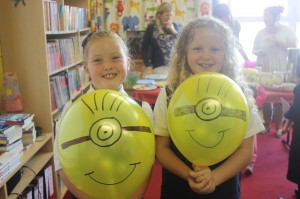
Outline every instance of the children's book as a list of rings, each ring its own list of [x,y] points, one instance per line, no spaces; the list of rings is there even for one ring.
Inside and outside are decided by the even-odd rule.
[[[3,179],[20,164],[20,153],[18,152],[6,152],[1,155],[0,156],[0,182]]]
[[[8,135],[12,133],[12,132],[16,130],[17,127],[18,129],[18,126],[14,125],[10,126],[0,126],[0,134],[3,135]]]
[[[22,130],[21,126],[15,125],[13,126],[11,126],[11,131],[5,134],[1,134],[0,132],[0,145],[8,145],[12,143],[21,138],[22,138],[23,133]]]
[[[8,145],[0,145],[0,151],[10,151],[16,147],[19,149],[19,148],[22,149],[23,149],[23,144],[22,139],[18,139],[18,140]]]
[[[5,114],[0,114],[0,126],[20,125],[25,125],[33,120],[34,114],[24,113],[3,113]]]
[[[22,137],[23,145],[26,146],[24,145],[29,145],[35,143],[36,136],[36,132],[34,123],[33,122],[31,123],[27,126],[22,129],[23,133]]]

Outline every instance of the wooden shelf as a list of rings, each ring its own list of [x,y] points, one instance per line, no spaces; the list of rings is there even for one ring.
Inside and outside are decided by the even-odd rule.
[[[52,110],[50,90],[50,78],[64,71],[72,70],[78,65],[82,65],[82,61],[77,57],[75,63],[65,66],[61,69],[49,73],[47,63],[47,40],[57,39],[77,36],[78,39],[89,32],[90,28],[85,28],[77,30],[65,31],[45,31],[46,24],[45,21],[46,15],[45,2],[51,2],[47,0],[33,1],[26,2],[26,6],[20,5],[15,7],[13,1],[0,1],[0,39],[4,72],[16,72],[21,89],[23,108],[23,112],[26,112],[35,114],[34,121],[35,125],[41,127],[43,131],[43,135],[38,138],[36,143],[25,151],[21,157],[21,162],[14,171],[7,176],[4,180],[0,182],[0,199],[14,199],[18,196],[14,194],[8,195],[7,190],[7,182],[22,168],[24,173],[21,180],[12,192],[18,193],[22,193],[28,185],[35,177],[35,173],[39,173],[46,165],[51,164],[54,172],[53,150],[54,140],[54,134],[53,129],[57,114],[53,114]],[[53,0],[58,4],[84,8],[88,8],[89,4],[89,0]],[[60,190],[56,173],[53,174],[54,185],[54,198],[59,199],[62,192],[66,192],[68,190]],[[79,97],[83,89],[87,88],[86,85],[75,95]]]
[[[51,76],[59,73],[63,71],[65,71],[70,68],[72,68],[78,65],[83,63],[83,60],[79,60],[81,61],[78,61],[72,64],[65,66],[64,67],[54,71],[54,72],[49,73],[49,76]]]
[[[21,161],[19,166],[12,172],[2,181],[0,183],[0,187],[2,187],[14,174],[28,162],[30,162],[33,157],[34,156],[38,153],[41,148],[51,139],[53,134],[47,133],[48,134],[44,134],[36,138],[39,140],[41,138],[43,139],[40,141],[35,142],[31,147],[24,151],[21,157]]]
[[[48,36],[49,35],[59,35],[74,34],[80,32],[84,32],[88,31],[86,32],[90,31],[90,28],[83,28],[85,29],[78,30],[62,31],[46,31],[46,35]]]
[[[74,100],[81,96],[82,94],[86,92],[90,85],[90,83],[89,83],[85,85],[79,90],[81,91],[77,91],[74,95],[71,96],[71,100]],[[64,105],[60,107],[59,108],[53,111],[52,112],[52,116],[56,116],[54,115],[58,114],[63,110],[64,106]]]
[[[16,186],[12,191],[12,193],[18,193],[16,194],[10,194],[8,198],[12,199],[17,198],[17,194],[21,194],[22,192],[27,186],[34,178],[36,174],[40,172],[45,165],[50,161],[53,156],[53,152],[51,150],[47,149],[48,145],[52,145],[52,133],[47,133],[37,137],[38,141],[34,143],[31,147],[24,151],[23,152],[20,163],[14,170],[14,171],[9,174],[0,184],[0,196],[4,195],[5,196],[7,195],[6,184],[12,176],[13,176],[21,169],[23,169],[23,174],[19,182]],[[29,168],[25,168],[24,166],[28,167]]]
[[[26,163],[25,167],[22,168],[23,172],[22,177],[18,184],[12,191],[12,193],[21,193],[36,176],[37,172],[38,174],[50,160],[53,156],[53,153],[51,152],[42,152],[44,153],[39,153],[37,154],[33,157]],[[14,194],[10,194],[8,198],[11,199],[16,199],[18,195]]]

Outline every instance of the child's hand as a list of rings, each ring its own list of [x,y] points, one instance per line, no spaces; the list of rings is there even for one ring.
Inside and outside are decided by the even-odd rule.
[[[193,191],[199,194],[206,194],[211,193],[215,190],[215,186],[213,178],[212,173],[209,167],[202,167],[194,165],[193,164],[194,171],[190,171],[188,179],[188,182],[190,186]]]

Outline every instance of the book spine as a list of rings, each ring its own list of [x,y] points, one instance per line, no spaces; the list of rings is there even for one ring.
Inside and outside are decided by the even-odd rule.
[[[20,125],[24,125],[24,121],[0,121],[0,126],[5,126]]]

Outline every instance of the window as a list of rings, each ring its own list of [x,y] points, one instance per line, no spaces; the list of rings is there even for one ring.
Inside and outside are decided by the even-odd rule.
[[[256,56],[252,54],[252,50],[255,36],[258,31],[265,27],[263,20],[263,11],[265,7],[280,5],[284,7],[285,9],[281,16],[280,22],[283,24],[288,25],[295,30],[298,41],[298,45],[300,48],[300,18],[299,14],[300,6],[300,0],[248,0],[250,1],[242,0],[219,0],[219,3],[224,3],[228,4],[231,8],[232,14],[234,18],[238,20],[241,24],[240,41],[247,55],[251,61],[256,61]]]

